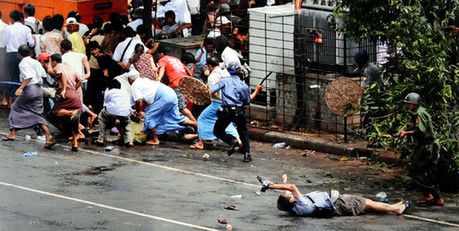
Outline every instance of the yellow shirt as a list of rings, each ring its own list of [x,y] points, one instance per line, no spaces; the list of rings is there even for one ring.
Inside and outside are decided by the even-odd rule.
[[[72,49],[74,52],[78,52],[82,53],[86,55],[86,50],[84,42],[82,38],[79,34],[78,32],[74,32],[68,36],[68,40],[72,43]]]

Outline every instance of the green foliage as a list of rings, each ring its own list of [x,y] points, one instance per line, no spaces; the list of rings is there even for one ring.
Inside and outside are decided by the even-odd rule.
[[[408,92],[416,92],[421,95],[423,104],[432,116],[438,137],[442,145],[441,158],[453,168],[452,161],[459,161],[459,116],[457,102],[459,98],[459,69],[451,57],[457,57],[459,49],[459,38],[453,36],[449,27],[453,25],[459,25],[457,15],[459,15],[459,0],[383,0],[379,1],[359,0],[342,0],[335,9],[335,16],[341,24],[338,29],[344,31],[346,35],[354,39],[361,40],[366,39],[385,42],[389,47],[389,60],[382,68],[383,77],[388,83],[385,90],[379,90],[373,87],[368,90],[364,99],[366,115],[372,117],[384,117],[370,122],[367,131],[369,141],[375,146],[384,146],[400,150],[404,153],[409,153],[410,148],[407,142],[402,142],[398,139],[393,139],[390,135],[397,132],[408,121],[409,115],[401,101]],[[382,115],[392,114],[386,118]]]

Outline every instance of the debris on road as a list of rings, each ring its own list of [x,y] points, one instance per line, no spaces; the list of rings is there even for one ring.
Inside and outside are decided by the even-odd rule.
[[[23,156],[26,157],[33,157],[38,156],[38,152],[29,151],[29,152],[24,153]]]
[[[227,226],[226,230],[228,231],[232,231],[233,229],[232,225],[231,224],[227,224]]]
[[[230,205],[226,205],[224,208],[224,209],[236,211],[240,211],[237,209],[236,210],[236,206],[232,204],[228,204]]]
[[[259,197],[261,195],[261,191],[256,191],[256,193]]]
[[[203,160],[208,160],[210,156],[208,155],[210,154],[205,153],[202,157]]]
[[[29,141],[30,139],[31,141],[31,136],[30,135],[26,135],[25,138],[25,140]]]
[[[375,196],[378,201],[381,202],[387,203],[389,199],[388,198],[386,193],[384,192],[378,192]]]
[[[272,146],[273,148],[278,149],[284,148],[286,145],[286,143],[284,142],[280,143],[277,143]]]
[[[242,198],[242,195],[238,194],[240,195],[235,195],[231,196],[231,198],[235,198],[240,199]]]
[[[113,146],[106,146],[104,150],[108,152],[112,151],[114,148]]]
[[[227,219],[225,218],[218,218],[217,221],[221,224],[227,224]]]

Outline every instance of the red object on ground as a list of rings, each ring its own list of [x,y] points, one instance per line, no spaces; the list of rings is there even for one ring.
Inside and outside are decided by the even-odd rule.
[[[227,222],[226,218],[219,218],[217,219],[220,224],[227,224]]]

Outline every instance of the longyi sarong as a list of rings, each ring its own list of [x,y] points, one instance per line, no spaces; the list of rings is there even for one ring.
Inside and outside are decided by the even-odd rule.
[[[9,121],[10,129],[14,128],[17,129],[23,129],[32,127],[41,124],[47,125],[47,122],[43,115],[43,109],[44,111],[43,102],[43,92],[39,84],[33,84],[25,87],[22,94],[15,100],[11,108],[9,116]]]

